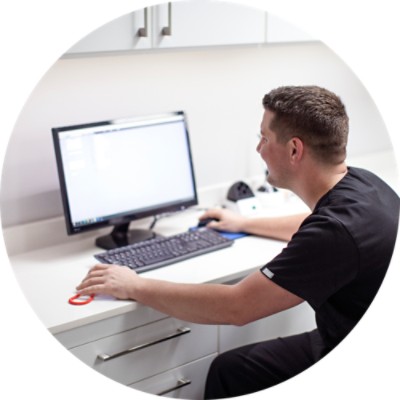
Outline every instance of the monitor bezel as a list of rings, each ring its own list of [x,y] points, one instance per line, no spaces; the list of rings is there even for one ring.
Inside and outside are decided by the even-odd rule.
[[[87,123],[57,127],[52,128],[52,134],[58,175],[64,215],[65,222],[68,235],[73,235],[102,228],[122,225],[145,218],[173,212],[182,211],[193,206],[198,205],[198,198],[193,160],[189,132],[186,113],[183,111],[176,111],[168,113],[127,118],[123,118]],[[149,120],[162,119],[177,116],[177,115],[182,117],[185,133],[194,196],[190,199],[177,201],[174,203],[160,204],[145,210],[130,210],[103,221],[94,222],[90,224],[79,226],[74,226],[71,216],[69,200],[62,157],[59,134],[66,131],[70,131],[101,126],[107,126],[122,123],[126,123]]]

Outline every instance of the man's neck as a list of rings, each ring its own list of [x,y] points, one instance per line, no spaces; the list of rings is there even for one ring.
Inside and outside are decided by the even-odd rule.
[[[329,191],[346,175],[348,170],[346,165],[344,162],[340,164],[332,167],[326,167],[316,166],[308,171],[306,175],[300,177],[298,183],[293,191],[304,201],[311,210],[313,210],[320,199],[324,195]]]

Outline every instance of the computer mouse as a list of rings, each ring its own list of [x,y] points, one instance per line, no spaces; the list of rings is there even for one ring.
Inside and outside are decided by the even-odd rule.
[[[204,227],[209,223],[215,221],[215,222],[219,222],[219,219],[215,218],[207,218],[199,220],[198,226],[197,227],[199,228]]]

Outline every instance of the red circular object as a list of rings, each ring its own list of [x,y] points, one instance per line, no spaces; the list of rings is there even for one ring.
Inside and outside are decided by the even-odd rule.
[[[87,299],[81,300],[77,300],[82,296],[79,294],[77,294],[73,296],[68,300],[69,304],[74,305],[85,305],[91,302],[94,298],[94,294],[90,295]]]

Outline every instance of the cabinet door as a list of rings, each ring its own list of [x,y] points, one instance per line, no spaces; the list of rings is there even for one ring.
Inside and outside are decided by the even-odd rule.
[[[238,5],[218,2],[182,2],[164,4],[154,7],[155,11],[153,17],[153,46],[159,48],[186,47],[259,43],[265,42],[265,12],[251,8]],[[163,35],[162,30],[167,27],[171,29],[170,35]]]
[[[145,9],[124,15],[100,27],[85,37],[68,50],[67,54],[120,51],[125,51],[135,49],[146,49],[151,47],[151,36],[149,28],[146,36],[140,36],[146,34],[145,28],[149,27],[150,17],[150,9]]]
[[[170,398],[193,399],[202,399],[204,396],[204,390],[207,374],[211,363],[218,353],[215,353],[211,355],[181,366],[158,375],[146,379],[129,386],[135,389],[148,393],[162,396]]]
[[[241,327],[227,326],[219,326],[219,354],[226,351],[252,343],[288,336],[312,330],[316,328],[315,319],[315,313],[308,304],[304,303],[296,307],[257,321]]]
[[[94,341],[71,349],[72,353],[85,363],[104,375],[118,382],[125,384],[130,384],[206,356],[217,352],[217,327],[188,323],[170,318],[159,321]]]
[[[267,30],[266,39],[267,43],[274,43],[295,42],[313,41],[317,40],[306,32],[292,24],[272,14],[267,14]]]

